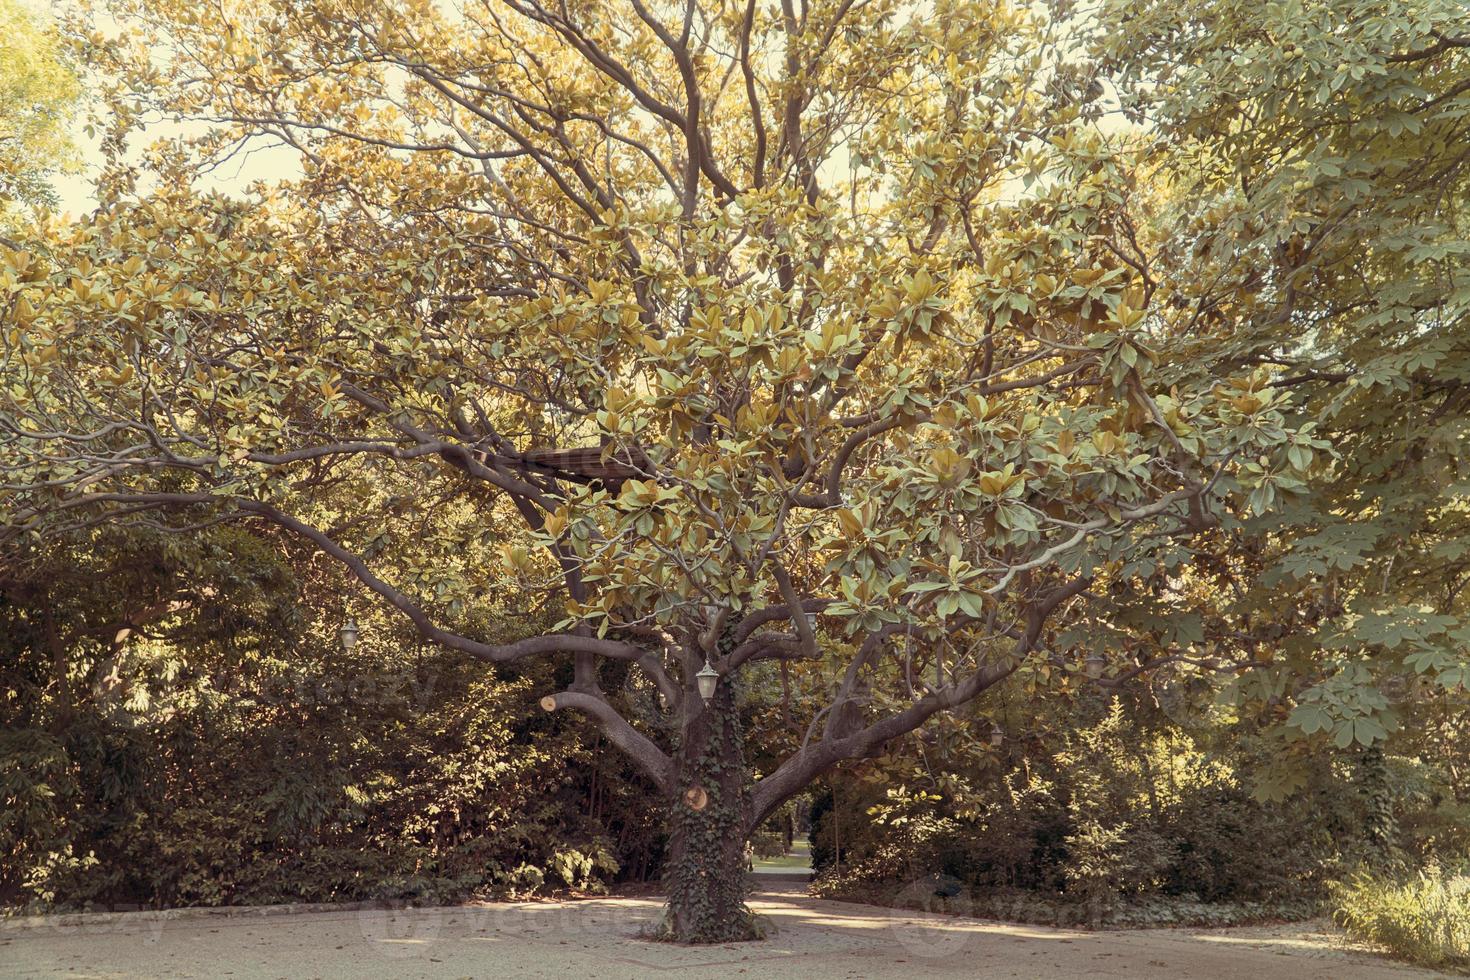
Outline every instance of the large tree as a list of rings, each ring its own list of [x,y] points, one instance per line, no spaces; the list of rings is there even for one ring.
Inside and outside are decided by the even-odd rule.
[[[104,208],[86,222],[6,255],[0,424],[0,523],[12,537],[132,520],[184,531],[228,519],[269,521],[317,547],[435,642],[490,661],[568,657],[571,682],[542,706],[584,713],[646,770],[671,800],[668,933],[683,941],[720,941],[752,934],[743,898],[742,842],[775,808],[839,762],[864,756],[1015,675],[1076,671],[1095,592],[1115,611],[1146,581],[1155,611],[1177,607],[1197,539],[1298,487],[1321,442],[1282,416],[1272,367],[1212,353],[1188,283],[1150,259],[1144,141],[1097,126],[1106,89],[1068,62],[1077,46],[1028,4],[860,2],[630,5],[323,1],[273,4],[117,0],[102,28],[76,30],[115,107]],[[787,757],[751,772],[735,707],[742,678],[772,663],[814,665],[822,701]],[[495,644],[439,614],[509,580],[565,610],[555,632]],[[235,202],[196,196],[190,180],[265,140],[296,148],[302,168]],[[663,726],[622,716],[600,679],[607,661],[627,662],[657,694]],[[1189,653],[1193,629],[1149,628],[1110,671],[1122,676]],[[125,156],[126,138],[157,115],[208,122],[202,134]],[[493,532],[504,562],[463,574],[438,558]],[[708,702],[696,685],[706,663],[720,678]]]

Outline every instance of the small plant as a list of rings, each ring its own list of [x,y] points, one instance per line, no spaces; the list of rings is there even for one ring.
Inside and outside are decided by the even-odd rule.
[[[1409,879],[1394,879],[1363,873],[1339,887],[1335,896],[1338,907],[1335,918],[1352,936],[1380,945],[1397,956],[1420,965],[1470,974],[1470,876],[1449,874],[1437,867],[1432,867]]]

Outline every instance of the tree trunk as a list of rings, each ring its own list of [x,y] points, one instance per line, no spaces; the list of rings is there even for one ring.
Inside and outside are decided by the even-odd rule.
[[[750,808],[742,736],[730,679],[723,677],[709,706],[697,705],[681,730],[676,748],[676,796],[670,809],[670,847],[664,875],[669,900],[661,932],[665,938],[682,943],[718,943],[759,938],[762,930],[744,900],[748,889],[745,845]]]

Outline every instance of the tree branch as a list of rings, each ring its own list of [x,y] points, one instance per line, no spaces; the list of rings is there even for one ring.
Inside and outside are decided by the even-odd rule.
[[[747,830],[752,831],[782,803],[838,762],[871,754],[892,739],[917,729],[934,714],[966,703],[1012,674],[1035,647],[1049,616],[1064,602],[1086,591],[1093,580],[1089,577],[1079,577],[1048,592],[1028,609],[1027,628],[1017,640],[1013,655],[1004,662],[985,666],[959,682],[928,694],[908,707],[847,736],[823,740],[803,747],[755,785],[752,794],[752,813]]]
[[[664,792],[671,792],[674,784],[674,766],[670,757],[648,738],[638,731],[611,706],[600,694],[572,691],[565,691],[542,698],[542,705],[548,712],[569,708],[583,712],[591,717],[614,744],[642,767]]]

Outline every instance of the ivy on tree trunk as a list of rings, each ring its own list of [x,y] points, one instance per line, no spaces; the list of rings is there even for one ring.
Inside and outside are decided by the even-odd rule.
[[[675,795],[670,816],[670,851],[665,873],[668,901],[662,936],[683,943],[718,943],[759,938],[760,930],[756,917],[744,901],[748,890],[745,844],[750,808],[743,740],[732,678],[723,678],[710,702],[692,709],[677,738]]]

